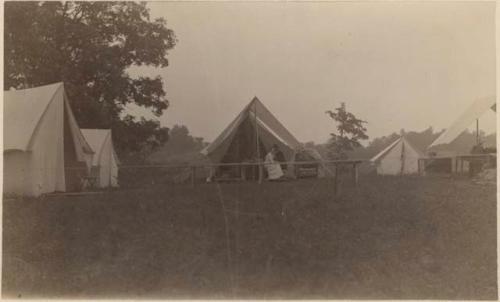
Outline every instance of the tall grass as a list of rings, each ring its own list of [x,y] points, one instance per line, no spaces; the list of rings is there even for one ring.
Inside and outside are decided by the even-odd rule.
[[[447,178],[395,177],[370,177],[361,179],[356,189],[346,181],[340,186],[342,191],[335,197],[331,179],[315,179],[278,183],[202,184],[192,188],[187,185],[151,185],[141,188],[86,196],[52,197],[41,200],[4,200],[3,289],[4,296],[41,297],[122,298],[317,298],[424,299],[496,299],[496,215],[495,188],[474,185],[466,180]]]

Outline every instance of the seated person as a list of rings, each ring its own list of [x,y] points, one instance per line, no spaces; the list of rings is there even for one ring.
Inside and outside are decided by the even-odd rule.
[[[275,159],[279,164],[280,162],[281,169],[285,172],[287,169],[287,165],[283,163],[287,162],[286,161],[285,157],[282,151],[280,150],[278,145],[274,144],[272,148],[273,148],[276,150],[275,153]]]
[[[282,178],[284,175],[283,171],[278,161],[277,163],[276,156],[277,147],[276,149],[274,145],[270,151],[265,157],[264,165],[267,171],[269,181],[270,180],[276,180]]]
[[[216,168],[214,167],[208,167],[208,170],[206,170],[208,175],[207,179],[206,180],[207,183],[209,183],[213,181],[216,175]],[[205,169],[207,169],[206,167]]]

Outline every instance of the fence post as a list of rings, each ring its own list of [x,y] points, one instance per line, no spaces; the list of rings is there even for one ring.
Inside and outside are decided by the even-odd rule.
[[[338,171],[337,164],[334,164],[334,195],[337,196],[338,194],[338,173],[339,175]]]
[[[260,161],[258,164],[258,183],[261,184],[263,179],[263,167]]]
[[[191,186],[194,187],[195,185],[195,178],[196,168],[197,167],[193,166],[191,168]]]
[[[355,186],[359,185],[358,184],[358,173],[357,164],[355,163],[353,163],[353,181]]]
[[[426,176],[426,168],[428,160],[429,159],[422,159],[420,160],[419,158],[419,162],[421,162],[420,170],[420,174],[424,176]]]

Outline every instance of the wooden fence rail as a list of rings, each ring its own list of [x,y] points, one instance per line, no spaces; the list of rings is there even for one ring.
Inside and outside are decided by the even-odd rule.
[[[265,162],[261,161],[259,162],[224,163],[185,164],[181,165],[165,165],[159,164],[137,165],[120,165],[118,169],[143,169],[166,168],[177,169],[181,168],[190,170],[190,181],[193,187],[196,183],[196,173],[197,169],[206,168],[229,167],[243,167],[258,166],[258,182],[260,185],[263,181]],[[318,167],[325,166],[328,168],[333,168],[331,175],[334,179],[334,184],[335,190],[337,193],[338,182],[339,166],[348,166],[352,167],[352,180],[355,186],[358,184],[358,165],[365,161],[361,159],[355,159],[353,160],[344,160],[322,161],[305,161],[283,162],[279,162],[279,164],[293,167],[307,165],[318,165]]]
[[[207,167],[235,166],[250,166],[265,165],[265,162],[261,161],[262,162],[253,162],[231,163],[213,163],[193,164],[171,165],[158,164],[136,165],[119,165],[119,168],[187,168],[194,167],[198,168]],[[279,164],[295,165],[314,164],[321,164],[341,165],[354,164],[356,165],[366,161],[366,160],[361,159],[343,160],[321,161],[305,161],[283,162],[279,162]]]

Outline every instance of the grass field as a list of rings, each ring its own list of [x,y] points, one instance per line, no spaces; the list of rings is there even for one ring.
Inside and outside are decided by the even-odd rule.
[[[344,183],[338,197],[334,196],[331,180],[305,180],[282,183],[206,184],[193,188],[181,185],[166,187],[156,186],[130,191],[121,191],[97,195],[66,197],[58,196],[36,200],[3,200],[3,273],[2,284],[4,297],[145,298],[253,298],[404,299],[496,299],[496,187],[475,185],[464,179],[429,177],[362,177],[357,190]]]

